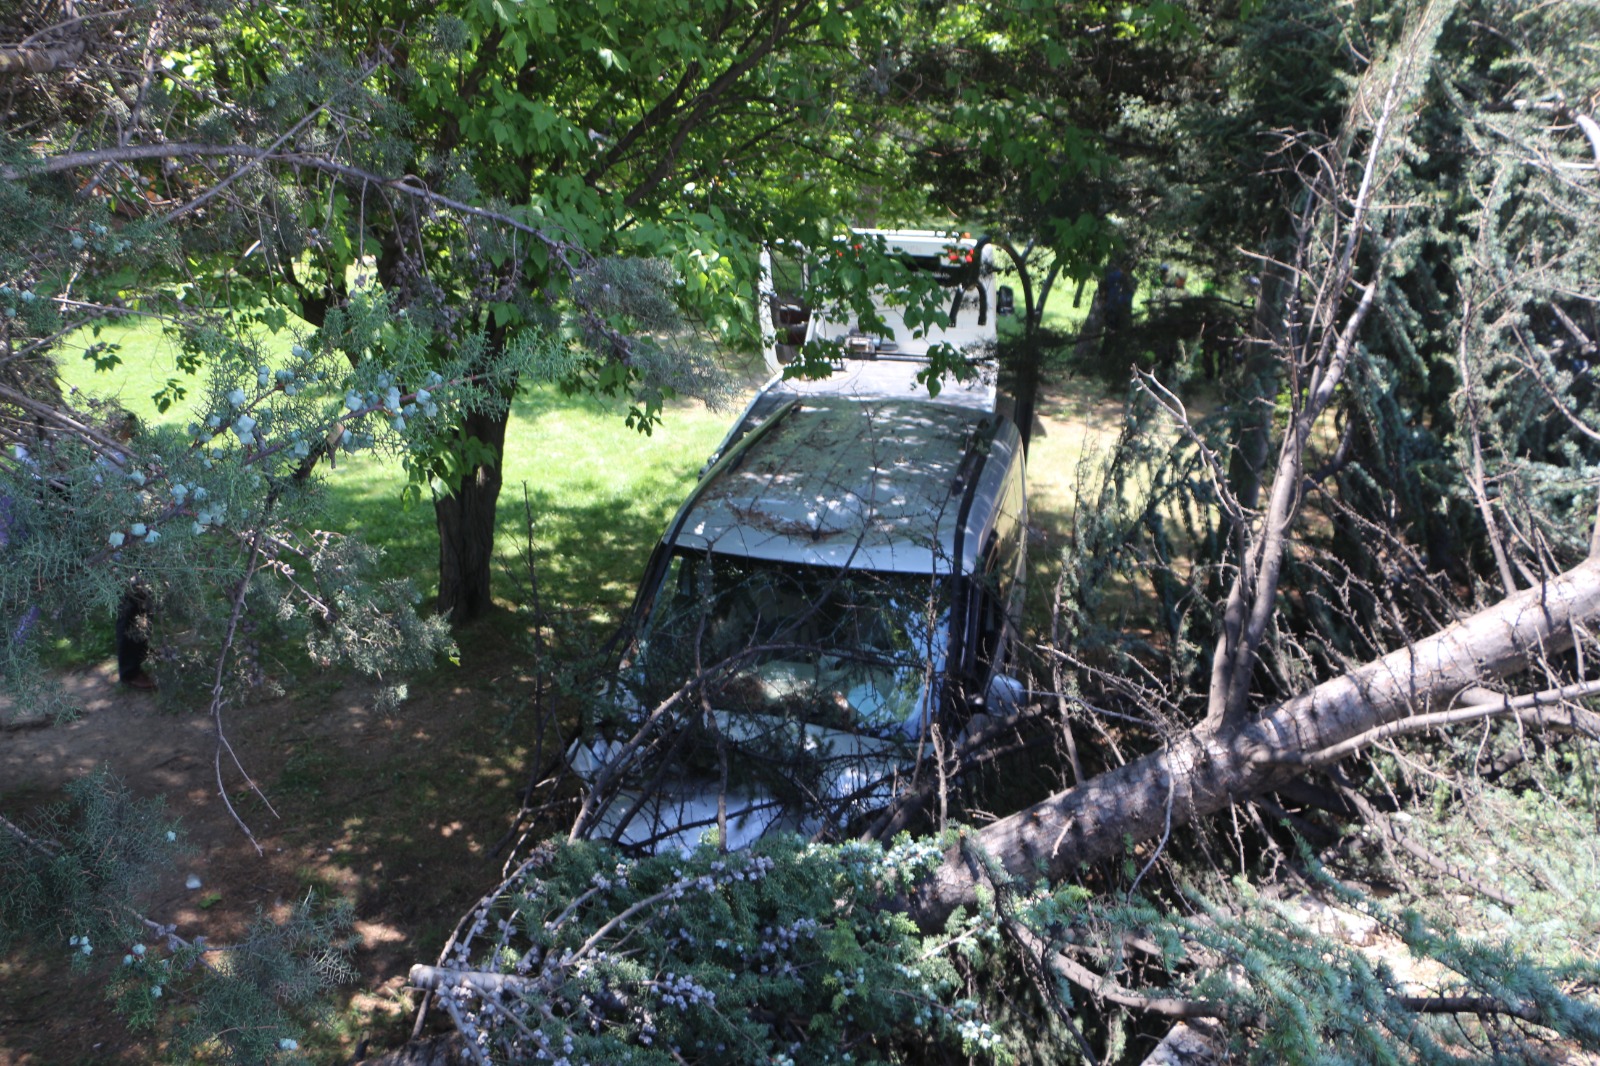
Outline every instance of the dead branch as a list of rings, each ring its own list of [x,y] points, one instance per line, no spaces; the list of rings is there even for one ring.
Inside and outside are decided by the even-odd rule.
[[[1600,681],[1592,681],[1516,697],[1504,696],[1472,703],[1452,710],[1412,716],[1383,725],[1320,751],[1285,753],[1285,761],[1293,765],[1324,766],[1336,762],[1367,747],[1391,738],[1502,715],[1513,715],[1530,724],[1554,724],[1600,738],[1600,717],[1581,709],[1548,708],[1542,705],[1575,699],[1600,692]],[[1519,714],[1532,708],[1533,714]],[[1551,714],[1562,709],[1565,713]]]
[[[1580,114],[1575,117],[1576,122],[1589,142],[1594,155],[1596,167],[1600,167],[1600,124],[1589,116]]]

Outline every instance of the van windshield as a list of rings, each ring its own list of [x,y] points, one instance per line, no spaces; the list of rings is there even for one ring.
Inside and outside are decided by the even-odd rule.
[[[779,715],[829,727],[882,735],[917,735],[935,705],[949,636],[948,581],[930,576],[821,568],[680,550],[672,559],[643,630],[634,674],[657,700],[697,674],[704,674],[710,705],[718,711]]]

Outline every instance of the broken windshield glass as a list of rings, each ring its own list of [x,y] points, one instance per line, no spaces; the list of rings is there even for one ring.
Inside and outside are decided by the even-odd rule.
[[[711,707],[719,712],[769,715],[848,731],[916,737],[936,705],[949,631],[948,580],[928,576],[810,567],[682,550],[673,557],[642,634],[632,674],[650,704],[700,675]]]

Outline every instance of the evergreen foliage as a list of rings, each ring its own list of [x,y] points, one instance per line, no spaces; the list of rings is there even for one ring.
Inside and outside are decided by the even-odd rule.
[[[26,939],[55,948],[65,943],[76,949],[74,961],[86,966],[98,944],[103,956],[140,932],[134,907],[179,852],[176,824],[168,819],[161,800],[136,800],[104,769],[68,785],[68,800],[32,813],[21,825],[5,822],[0,833],[0,866],[7,874],[0,889],[0,948],[8,950]]]
[[[348,903],[325,904],[310,895],[279,918],[260,917],[238,945],[209,945],[202,936],[188,942],[140,913],[146,896],[185,850],[177,825],[167,817],[161,800],[137,800],[103,768],[68,785],[66,802],[35,812],[20,825],[0,820],[0,950],[69,956],[71,965],[106,975],[108,998],[132,1030],[152,1030],[169,1041],[164,1059],[172,1062],[286,1063],[306,1061],[296,1051],[308,1025],[326,1012],[326,992],[355,976],[347,957],[354,947]]]
[[[361,938],[352,932],[353,909],[347,901],[324,902],[309,894],[280,919],[258,918],[241,941],[222,950],[208,948],[203,961],[189,971],[195,979],[180,987],[188,1006],[174,1015],[173,1052],[200,1062],[217,1061],[238,1064],[305,1062],[298,1046],[312,1027],[325,1023],[331,1014],[328,992],[355,979],[356,973],[349,960]],[[140,1009],[154,991],[149,981],[164,979],[165,973],[148,974],[135,965],[118,1001],[124,1011]],[[186,961],[182,946],[173,955],[174,969]]]
[[[1243,879],[1181,886],[1169,897],[1020,884],[1008,878],[986,857],[969,851],[993,885],[978,910],[930,937],[899,913],[895,903],[942,859],[934,843],[816,845],[776,836],[732,855],[709,843],[692,851],[633,860],[589,842],[544,843],[468,916],[436,967],[414,967],[412,982],[431,990],[467,1041],[469,1059],[490,1063],[984,1061],[1019,1064],[1126,1060],[1137,1025],[1115,1011],[1145,1009],[1221,1019],[1230,1025],[1239,1061],[1255,1063],[1494,1063],[1540,1055],[1551,1031],[1588,1049],[1600,1047],[1600,1013],[1574,990],[1596,979],[1594,961],[1540,962],[1508,944],[1463,938],[1409,910],[1387,905],[1332,878],[1302,845],[1299,859],[1309,894],[1290,904],[1262,895]],[[1306,911],[1322,896],[1406,945],[1408,968],[1432,968],[1426,996],[1397,976],[1389,962],[1329,935]],[[1513,1017],[1495,1017],[1489,1003],[1508,1005]],[[1105,1042],[1104,1057],[1090,1047],[1089,1036]],[[1479,1014],[1465,1027],[1456,1014]]]
[[[628,860],[605,846],[583,842],[543,845],[471,914],[436,968],[413,970],[413,979],[434,988],[478,1062],[792,1063],[933,1061],[971,1055],[982,1061],[1007,1059],[1003,1039],[984,1022],[977,1002],[968,998],[948,952],[976,959],[996,946],[991,924],[960,922],[944,937],[926,943],[910,920],[882,904],[909,889],[941,856],[937,846],[905,840],[886,850],[875,844],[808,846],[793,838],[775,837],[731,855],[710,842],[690,852]]]

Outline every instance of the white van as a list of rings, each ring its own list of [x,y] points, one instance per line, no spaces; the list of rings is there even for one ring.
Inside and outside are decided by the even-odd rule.
[[[774,829],[840,833],[932,768],[935,736],[954,741],[975,712],[1000,713],[1014,706],[1020,687],[1006,675],[1021,604],[1026,514],[1022,448],[1016,427],[990,410],[940,394],[941,401],[795,390],[777,380],[754,399],[653,554],[631,614],[625,653],[587,734],[568,749],[568,761],[589,789],[575,832],[652,850],[692,845],[713,828],[734,848]]]

